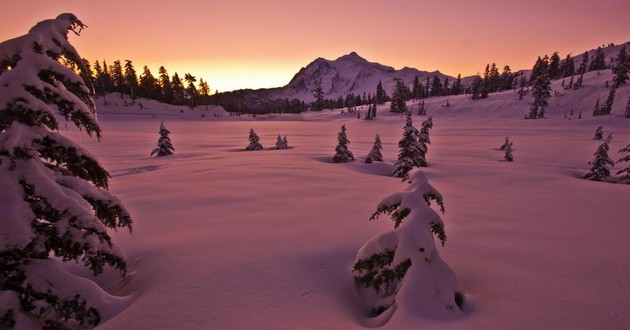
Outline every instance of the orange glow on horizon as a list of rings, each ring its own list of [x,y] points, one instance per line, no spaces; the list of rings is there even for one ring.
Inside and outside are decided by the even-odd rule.
[[[278,87],[287,84],[296,72],[319,56],[332,60],[354,50],[369,61],[400,68],[407,66],[427,71],[438,70],[452,76],[469,76],[483,70],[487,63],[496,63],[499,69],[508,64],[513,71],[531,68],[537,56],[558,51],[562,59],[569,53],[577,54],[603,44],[629,42],[630,38],[630,2],[614,0],[592,1],[555,1],[531,0],[526,3],[510,3],[500,0],[459,1],[455,0],[441,2],[396,0],[390,1],[325,0],[314,3],[284,0],[272,0],[261,2],[243,0],[221,1],[112,0],[103,2],[60,0],[56,1],[24,0],[3,0],[3,10],[0,14],[0,41],[6,40],[23,34],[40,20],[52,18],[63,12],[73,12],[89,26],[80,37],[70,36],[72,42],[82,55],[92,61],[132,59],[138,75],[146,64],[156,77],[159,66],[165,66],[169,73],[190,73],[207,81],[213,92],[247,88]]]

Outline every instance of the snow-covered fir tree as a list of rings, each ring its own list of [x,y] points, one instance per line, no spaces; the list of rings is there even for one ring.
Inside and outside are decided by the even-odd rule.
[[[615,86],[613,86],[610,90],[607,100],[603,107],[600,110],[599,114],[602,115],[610,115],[612,111],[612,109],[614,102],[616,90]]]
[[[92,154],[58,132],[60,118],[70,121],[89,135],[100,139],[101,133],[95,114],[91,83],[88,77],[86,64],[68,39],[68,32],[79,34],[85,26],[74,14],[62,14],[53,19],[38,22],[26,35],[0,43],[0,232],[0,329],[82,328],[98,326],[102,318],[99,311],[112,305],[113,297],[88,278],[72,274],[63,264],[67,261],[80,262],[96,276],[109,267],[125,275],[127,267],[123,252],[113,244],[107,228],[131,228],[132,220],[121,201],[107,191],[110,176]],[[76,72],[57,62],[62,57],[69,63],[73,64]]]
[[[431,144],[430,140],[429,131],[433,126],[432,117],[428,117],[422,124],[418,138],[418,143],[420,147],[420,150],[422,154],[422,158],[426,159],[426,155],[428,151],[428,146],[426,146]],[[427,167],[426,161],[420,164],[421,167]]]
[[[408,112],[406,118],[406,123],[404,127],[403,136],[398,145],[399,147],[399,152],[397,160],[394,165],[394,169],[392,176],[398,177],[403,179],[403,181],[407,180],[410,171],[415,167],[426,166],[426,160],[424,157],[426,149],[422,150],[418,141],[420,133],[413,125],[412,117],[410,112]]]
[[[406,101],[408,97],[408,90],[403,81],[398,79],[397,78],[394,91],[391,98],[390,109],[391,112],[399,113],[403,113],[407,111]]]
[[[629,78],[630,62],[628,55],[626,51],[626,46],[624,45],[620,50],[615,63],[612,70],[614,74],[613,82],[613,87],[616,88],[623,84],[625,84]]]
[[[629,154],[624,157],[620,158],[616,163],[619,164],[623,163],[627,163],[627,166],[616,173],[619,177],[620,180],[625,183],[630,184],[630,144],[620,150],[619,149],[619,153],[627,153]]]
[[[584,174],[583,178],[594,181],[607,181],[610,176],[610,170],[614,165],[614,161],[609,157],[608,153],[609,149],[609,145],[612,140],[612,134],[609,134],[603,142],[597,149],[592,160],[587,163],[592,166],[588,172]]]
[[[430,205],[434,200],[444,214],[443,196],[429,183],[423,171],[417,170],[411,175],[409,186],[402,192],[392,194],[384,198],[378,205],[370,220],[376,219],[383,214],[388,214],[394,224],[394,230],[385,233],[372,238],[359,249],[352,270],[359,295],[363,302],[362,323],[367,326],[381,326],[398,313],[405,315],[430,315],[434,317],[443,317],[461,314],[466,305],[462,288],[452,270],[440,257],[433,237],[436,236],[444,246],[446,239],[444,223],[439,214]]]
[[[166,156],[174,154],[174,148],[171,142],[170,137],[170,131],[166,127],[162,120],[159,131],[160,136],[157,143],[157,147],[153,149],[150,155],[152,156],[154,155],[157,157]]]
[[[595,104],[593,111],[593,116],[597,116],[602,115],[602,110],[600,106],[600,99],[598,98]]]
[[[333,157],[333,162],[338,163],[343,162],[347,162],[354,159],[353,153],[349,150],[348,146],[350,142],[347,137],[346,132],[346,128],[343,124],[340,131],[338,134],[338,143],[335,149],[336,153]]]
[[[419,104],[418,112],[418,116],[426,116],[425,103],[423,98]]]
[[[249,133],[249,144],[246,148],[246,151],[251,151],[262,150],[263,148],[262,144],[260,143],[260,139],[259,137],[252,128]]]
[[[505,150],[509,145],[510,144],[509,137],[506,137],[504,142],[499,148],[499,150],[504,151],[505,151]]]
[[[505,152],[504,157],[505,160],[509,162],[511,162],[513,161],[512,148],[513,143],[512,142],[508,142],[510,143],[506,144],[504,149],[502,150]]]
[[[593,140],[603,140],[603,128],[602,126],[598,126],[595,131],[594,133]]]
[[[368,154],[365,160],[365,163],[371,163],[375,161],[383,161],[383,158],[381,150],[382,150],[382,146],[380,138],[378,134],[375,136],[375,140],[373,146],[371,150]]]
[[[533,84],[532,89],[532,96],[534,97],[534,101],[530,108],[530,112],[528,116],[528,119],[544,118],[545,114],[545,109],[548,104],[548,100],[551,96],[551,84],[548,73],[545,71],[538,75]]]
[[[283,139],[280,134],[278,136],[276,144],[276,149],[288,149],[288,142],[286,136]]]

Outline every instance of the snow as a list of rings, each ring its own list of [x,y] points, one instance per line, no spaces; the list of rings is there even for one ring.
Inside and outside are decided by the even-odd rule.
[[[103,134],[102,142],[82,138],[80,131],[61,131],[91,151],[112,175],[110,192],[122,199],[134,218],[134,233],[113,233],[115,243],[127,254],[129,274],[123,282],[111,280],[110,271],[95,279],[106,291],[128,302],[128,308],[108,310],[100,329],[195,328],[230,329],[361,329],[361,308],[350,271],[357,252],[369,239],[393,229],[389,220],[368,221],[382,197],[402,191],[409,185],[391,176],[405,119],[402,115],[389,113],[387,104],[380,106],[378,118],[366,121],[339,110],[292,115],[200,117],[198,112],[162,105],[145,114],[142,109],[104,106],[98,98],[99,119]],[[383,329],[629,329],[630,245],[628,224],[630,185],[588,181],[581,178],[599,142],[591,140],[595,127],[602,126],[606,134],[614,132],[609,155],[614,161],[625,155],[616,153],[630,142],[630,120],[622,118],[630,91],[628,84],[619,88],[611,116],[591,117],[595,100],[608,94],[603,82],[613,79],[609,71],[585,73],[585,88],[563,91],[556,80],[552,86],[564,95],[550,98],[545,119],[523,120],[531,102],[531,94],[520,102],[514,90],[492,95],[486,100],[470,101],[463,96],[444,98],[427,98],[425,106],[434,123],[425,173],[431,184],[443,195],[446,209],[443,219],[448,237],[445,247],[436,244],[441,258],[451,267],[473,307],[457,319],[399,313]],[[330,163],[340,125],[346,125],[355,154],[368,154],[377,133],[382,141],[384,162],[369,164],[358,161],[340,164]],[[169,157],[151,158],[145,152],[155,144],[155,128],[166,119],[178,153]],[[278,133],[291,136],[291,149],[242,152],[250,127],[256,130],[263,145],[276,142]],[[495,148],[507,135],[514,144],[514,162],[504,162],[503,153]],[[426,118],[414,116],[417,123]]]

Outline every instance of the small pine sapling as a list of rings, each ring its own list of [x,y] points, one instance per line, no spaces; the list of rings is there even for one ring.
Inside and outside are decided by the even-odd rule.
[[[608,155],[609,145],[612,140],[612,134],[609,134],[603,142],[597,149],[592,160],[587,163],[592,166],[588,172],[584,174],[583,178],[594,181],[607,181],[610,176],[610,168],[615,165],[613,161]]]
[[[510,144],[509,137],[506,137],[504,143],[504,144],[499,147],[499,150],[504,151],[505,151],[505,150],[509,145]]]
[[[381,152],[382,148],[382,146],[380,138],[378,134],[377,134],[375,138],[374,144],[373,147],[367,156],[365,160],[365,163],[372,163],[375,161],[383,161],[383,157]]]
[[[169,136],[170,132],[166,127],[162,120],[159,131],[160,136],[157,143],[157,147],[153,149],[150,155],[153,156],[159,157],[171,155],[173,154],[175,149],[172,144]]]
[[[405,315],[427,315],[427,310],[432,315],[460,315],[465,304],[463,291],[455,275],[448,265],[440,258],[435,242],[434,235],[444,246],[446,239],[443,221],[438,213],[430,205],[435,200],[442,214],[445,210],[442,195],[430,184],[423,172],[418,170],[411,175],[408,186],[405,191],[387,196],[378,205],[370,220],[376,219],[383,214],[387,214],[393,222],[394,229],[371,239],[359,249],[352,270],[359,295],[364,305],[363,323],[367,326],[382,326],[398,313]]]
[[[593,140],[603,140],[603,128],[602,126],[598,126],[595,131],[594,133]]]
[[[511,162],[513,161],[512,148],[512,142],[511,142],[505,146],[504,151],[505,152],[504,159],[509,162]]]
[[[249,144],[246,148],[246,151],[253,151],[262,150],[263,148],[262,144],[260,143],[260,139],[259,137],[252,128],[249,133]]]
[[[337,153],[333,157],[333,162],[336,163],[347,162],[354,159],[353,153],[347,148],[350,143],[347,137],[346,133],[346,129],[345,125],[342,125],[341,130],[338,134],[338,144],[335,149]]]
[[[616,173],[619,177],[620,180],[625,183],[630,184],[630,144],[624,148],[620,150],[619,149],[619,153],[627,153],[629,154],[624,157],[623,157],[616,162],[618,164],[624,163],[628,163],[628,166],[620,170]]]
[[[276,144],[276,149],[280,150],[281,149],[288,149],[288,143],[286,140],[286,135],[284,139],[280,136],[282,135],[278,135],[277,141]]]

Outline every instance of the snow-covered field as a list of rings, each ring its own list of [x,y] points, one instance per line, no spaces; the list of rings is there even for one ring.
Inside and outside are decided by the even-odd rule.
[[[370,121],[337,110],[297,115],[246,117],[200,117],[198,112],[181,109],[125,110],[113,105],[99,108],[104,138],[100,143],[80,136],[76,131],[63,132],[99,157],[112,176],[110,190],[123,200],[134,217],[133,233],[120,232],[114,235],[115,242],[126,251],[130,273],[122,283],[112,273],[96,278],[109,292],[126,298],[127,308],[100,325],[104,329],[362,329],[351,269],[357,251],[369,238],[394,228],[388,217],[368,221],[382,197],[404,190],[407,184],[391,176],[405,119],[380,107],[377,119]],[[591,140],[596,126],[603,125],[605,133],[614,132],[610,155],[615,160],[622,156],[616,152],[630,143],[630,119],[621,118],[630,94],[630,85],[619,88],[612,116],[592,118],[591,114],[596,98],[608,96],[604,81],[611,78],[609,72],[586,74],[585,88],[551,99],[546,120],[523,120],[530,99],[521,102],[514,91],[490,95],[489,99],[472,102],[463,96],[449,97],[451,107],[445,108],[446,98],[427,99],[426,106],[434,122],[425,171],[429,181],[444,195],[447,242],[438,252],[454,271],[473,307],[464,317],[449,321],[425,316],[392,319],[384,329],[630,329],[630,185],[595,182],[580,179],[599,142]],[[340,125],[345,124],[356,161],[337,165],[331,162]],[[168,157],[150,158],[162,119],[170,131],[176,154]],[[278,134],[287,135],[290,149],[244,152],[250,127],[257,132],[265,149],[273,147]],[[377,133],[383,142],[384,163],[363,164]],[[503,153],[497,149],[508,135],[513,143],[514,163],[503,162]],[[416,127],[425,118],[413,116]],[[580,110],[584,119],[576,119]]]

